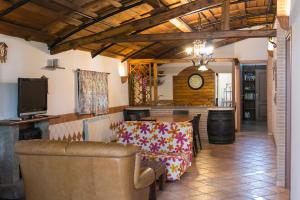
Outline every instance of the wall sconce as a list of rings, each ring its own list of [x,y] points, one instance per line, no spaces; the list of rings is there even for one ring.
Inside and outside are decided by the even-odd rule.
[[[273,52],[276,47],[277,49],[277,44],[272,40],[274,39],[270,37],[268,40],[268,50],[269,56],[273,57]]]
[[[128,62],[123,62],[125,63],[120,63],[118,67],[119,74],[121,79],[121,83],[123,84],[127,82],[128,78],[127,63]]]

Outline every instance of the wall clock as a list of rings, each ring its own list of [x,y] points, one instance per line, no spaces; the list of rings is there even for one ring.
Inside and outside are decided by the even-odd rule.
[[[195,73],[195,74],[190,75],[188,79],[188,84],[191,89],[197,90],[201,88],[204,84],[204,80],[202,76],[199,74]]]

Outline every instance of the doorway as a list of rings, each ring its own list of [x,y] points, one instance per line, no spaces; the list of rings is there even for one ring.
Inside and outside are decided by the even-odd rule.
[[[266,65],[241,65],[241,97],[242,119],[241,130],[243,132],[267,132],[267,78]]]

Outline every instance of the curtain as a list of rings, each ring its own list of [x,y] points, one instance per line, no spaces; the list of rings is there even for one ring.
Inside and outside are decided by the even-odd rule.
[[[90,71],[80,70],[78,73],[78,101],[79,113],[82,114],[96,114],[94,115],[104,114],[108,112],[108,73]]]

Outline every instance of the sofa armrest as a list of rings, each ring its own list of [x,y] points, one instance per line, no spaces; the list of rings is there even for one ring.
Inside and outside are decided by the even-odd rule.
[[[139,176],[137,181],[135,183],[135,188],[137,189],[141,189],[147,187],[152,184],[155,180],[155,174],[153,170],[154,169],[149,168],[145,168],[143,169],[142,169]]]

